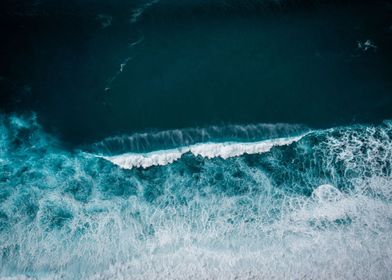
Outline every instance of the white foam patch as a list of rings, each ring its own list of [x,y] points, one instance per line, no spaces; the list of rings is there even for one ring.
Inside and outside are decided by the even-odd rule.
[[[173,163],[175,161],[179,160],[184,154],[189,152],[196,156],[201,156],[210,159],[218,157],[225,159],[240,156],[246,154],[258,154],[268,152],[275,146],[282,146],[289,145],[299,140],[307,134],[299,136],[286,138],[278,138],[255,142],[243,142],[203,143],[172,149],[157,151],[146,153],[128,153],[112,156],[99,156],[122,168],[126,169],[139,168],[139,167],[146,168],[153,166],[161,166]]]
[[[359,194],[355,195],[340,192],[334,185],[321,185],[316,188],[310,198],[287,198],[284,203],[284,215],[273,224],[262,223],[258,225],[240,224],[233,228],[222,220],[217,228],[204,227],[200,235],[188,232],[181,222],[172,227],[164,225],[165,230],[156,231],[153,246],[147,256],[112,265],[107,270],[93,275],[90,279],[98,280],[109,279],[179,279],[321,279],[389,279],[391,250],[390,241],[390,205]],[[205,208],[214,211],[227,208],[230,199],[226,198]],[[189,241],[189,235],[193,236],[198,242]],[[347,220],[347,226],[342,225],[343,218]],[[214,247],[207,242],[215,240]],[[229,243],[228,247],[222,246],[225,242]]]

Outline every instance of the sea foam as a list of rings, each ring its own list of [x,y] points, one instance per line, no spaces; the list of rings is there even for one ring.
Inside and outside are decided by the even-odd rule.
[[[297,139],[287,138],[281,141],[262,140],[259,147],[253,143],[229,143],[222,149],[222,143],[204,143],[186,146],[186,154],[174,154],[172,164],[145,168],[125,169],[97,156],[78,150],[67,150],[55,139],[42,130],[35,117],[0,116],[0,276],[4,279],[262,279],[389,279],[392,272],[392,126],[388,122],[375,126],[361,125],[313,131]]]
[[[172,163],[175,161],[180,159],[185,153],[191,153],[196,156],[200,156],[209,159],[217,157],[225,159],[238,156],[245,154],[256,154],[268,152],[272,148],[275,146],[284,146],[300,140],[305,134],[300,136],[285,138],[271,139],[263,141],[253,142],[234,142],[212,143],[200,143],[186,147],[182,147],[174,149],[164,150],[146,153],[128,153],[112,156],[100,156],[103,158],[125,169],[131,169],[135,167],[140,167],[147,168],[153,166],[160,166]]]

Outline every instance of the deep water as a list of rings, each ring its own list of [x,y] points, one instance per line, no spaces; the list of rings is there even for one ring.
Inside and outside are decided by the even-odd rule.
[[[2,34],[0,78],[1,109],[9,112],[34,110],[46,130],[51,130],[72,146],[92,143],[111,136],[155,129],[162,130],[225,124],[274,123],[299,123],[318,128],[361,122],[377,123],[391,118],[392,96],[392,60],[391,1],[348,0],[339,1],[327,0],[237,0],[138,1],[58,1],[2,0],[0,23]],[[369,40],[373,48],[363,45]]]

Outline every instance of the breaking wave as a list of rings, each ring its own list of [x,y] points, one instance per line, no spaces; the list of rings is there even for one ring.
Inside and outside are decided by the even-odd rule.
[[[135,167],[141,167],[145,168],[153,166],[170,164],[179,159],[186,153],[190,153],[195,156],[199,156],[211,159],[211,158],[220,157],[224,159],[232,157],[240,156],[244,154],[260,154],[268,151],[275,146],[282,146],[291,144],[301,139],[304,136],[296,136],[298,137],[280,138],[251,143],[243,142],[204,143],[187,146],[169,150],[164,150],[142,154],[140,153],[129,153],[112,156],[99,156],[125,169],[131,169]]]
[[[173,135],[190,135],[184,132],[163,137],[160,133],[115,138],[78,150],[67,150],[53,137],[43,131],[34,116],[1,115],[0,121],[0,277],[20,279],[117,279],[121,278],[144,279],[286,279],[388,279],[392,273],[392,126],[388,121],[378,125],[359,125],[319,130],[302,129],[269,134],[255,126],[255,136],[230,138],[222,126],[219,131],[223,135],[214,135],[201,139],[197,137],[178,139]],[[180,150],[181,154],[175,161],[159,166],[134,165],[132,169],[123,168],[101,157],[113,157],[126,153],[153,154],[166,149]],[[141,141],[139,146],[136,139],[176,139],[167,143]],[[270,131],[276,131],[277,126],[270,125]]]

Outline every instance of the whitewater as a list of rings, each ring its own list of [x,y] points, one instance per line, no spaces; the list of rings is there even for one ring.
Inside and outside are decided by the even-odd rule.
[[[42,129],[35,115],[23,116],[2,114],[0,124],[0,279],[286,279],[389,279],[391,275],[392,243],[392,124],[387,121],[377,125],[358,125],[319,130],[297,131],[286,125],[286,134],[280,124],[278,131],[254,141],[244,138],[240,141],[213,141],[185,144],[173,143],[174,132],[143,134],[145,138],[168,137],[167,142],[178,147],[154,149],[156,143],[138,150],[129,150],[130,143],[125,143],[124,137],[117,137],[77,149],[66,148],[59,140]],[[165,155],[163,161],[154,161],[154,155]],[[142,138],[140,134],[127,137],[128,141]],[[182,140],[192,130],[182,130]],[[109,151],[117,140],[117,152]],[[176,160],[167,159],[173,149]],[[269,132],[275,125],[269,125]]]
[[[245,142],[241,143],[235,142],[211,143],[196,144],[188,147],[180,147],[176,149],[166,150],[141,154],[139,153],[129,153],[113,156],[99,156],[125,169],[131,169],[134,167],[141,167],[145,168],[153,166],[170,164],[179,159],[186,153],[190,153],[195,156],[199,156],[211,159],[211,158],[220,157],[224,159],[239,156],[245,154],[257,154],[269,151],[269,150],[275,146],[281,146],[288,145],[301,139],[304,136],[296,136],[298,137],[286,138],[281,138],[256,142],[250,143]]]

